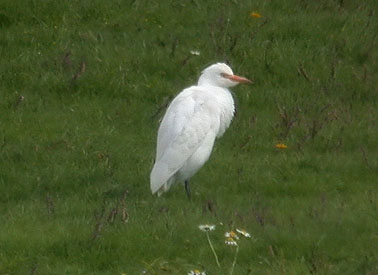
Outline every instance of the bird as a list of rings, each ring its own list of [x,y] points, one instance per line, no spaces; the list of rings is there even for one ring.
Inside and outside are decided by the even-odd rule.
[[[170,103],[159,127],[157,138],[156,156],[154,165],[150,175],[150,186],[152,194],[157,194],[159,196],[168,191],[175,182],[183,182],[185,186],[185,191],[190,201],[191,195],[189,180],[204,164],[210,157],[214,144],[216,138],[220,138],[229,126],[235,113],[235,107],[232,95],[228,88],[235,86],[240,83],[251,83],[252,81],[244,77],[235,75],[230,67],[224,63],[217,63],[208,67],[203,70],[196,85],[187,88],[180,92]]]

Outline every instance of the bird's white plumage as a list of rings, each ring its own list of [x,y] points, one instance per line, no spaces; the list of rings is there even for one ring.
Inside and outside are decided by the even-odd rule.
[[[232,71],[226,64],[218,63],[204,70],[199,80],[198,86],[193,86],[186,89],[177,95],[168,108],[159,128],[157,142],[156,160],[150,176],[151,192],[160,194],[168,190],[176,180],[185,181],[195,174],[209,158],[216,137],[220,137],[228,127],[234,115],[234,102],[232,96],[227,87],[237,85],[233,81],[224,78],[221,74],[233,75]]]

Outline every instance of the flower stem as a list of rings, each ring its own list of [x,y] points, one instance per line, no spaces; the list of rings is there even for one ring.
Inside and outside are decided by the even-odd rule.
[[[211,249],[214,255],[216,262],[218,266],[219,268],[220,266],[220,262],[219,264],[218,258],[213,246],[209,237],[209,233],[207,231],[206,233],[208,242]]]
[[[230,271],[230,275],[232,275],[234,270],[234,268],[236,264],[237,258],[239,248],[240,247],[236,246],[236,250],[233,263],[232,264],[231,270]]]

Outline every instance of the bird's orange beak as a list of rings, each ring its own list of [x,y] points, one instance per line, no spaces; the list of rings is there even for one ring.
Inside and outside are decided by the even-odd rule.
[[[252,83],[252,81],[244,77],[239,76],[235,75],[223,74],[224,77],[231,80],[232,81],[240,83]]]

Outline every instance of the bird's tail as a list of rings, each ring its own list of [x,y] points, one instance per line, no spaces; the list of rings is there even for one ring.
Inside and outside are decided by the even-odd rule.
[[[176,173],[169,170],[167,165],[161,162],[156,162],[151,172],[150,177],[150,186],[152,194],[153,194],[157,193],[159,197],[162,193],[163,193],[169,190],[171,186],[175,181],[175,177],[174,174]]]

